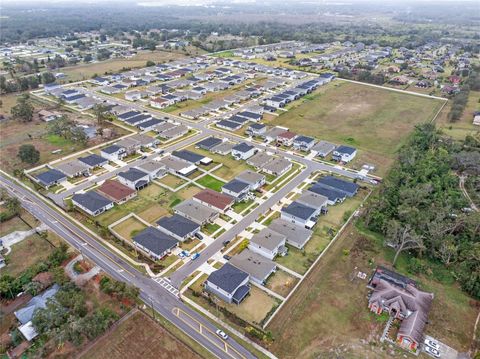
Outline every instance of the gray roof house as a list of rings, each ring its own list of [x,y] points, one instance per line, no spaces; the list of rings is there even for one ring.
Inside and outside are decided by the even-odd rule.
[[[325,141],[320,141],[312,147],[312,150],[317,152],[317,155],[321,157],[325,157],[329,155],[336,147],[335,145],[329,142]]]
[[[213,294],[227,303],[231,303],[240,304],[245,298],[249,294],[250,288],[248,283],[250,278],[248,274],[234,266],[228,263],[227,263],[219,269],[211,273],[205,282],[204,287],[206,291]]]
[[[286,236],[276,232],[268,228],[265,228],[258,233],[254,234],[252,238],[250,239],[248,247],[250,250],[267,258],[272,260],[278,255],[286,252],[285,242],[286,244]]]
[[[243,142],[234,146],[232,150],[232,154],[234,158],[238,160],[241,159],[246,160],[251,157],[255,154],[256,150],[255,146]]]
[[[326,209],[328,202],[328,198],[325,196],[309,191],[304,191],[300,197],[296,199],[296,203],[297,202],[315,209],[316,210],[314,216],[318,216],[322,211],[326,211]]]
[[[312,231],[304,227],[293,224],[290,222],[280,218],[273,220],[269,227],[270,229],[285,236],[286,238],[286,243],[298,249],[302,249],[305,245],[310,239],[313,233]]]
[[[90,166],[80,161],[75,159],[70,161],[58,164],[55,168],[64,174],[69,178],[76,177],[83,175],[89,175],[90,173]]]
[[[343,192],[339,190],[325,187],[321,186],[317,183],[310,187],[308,191],[310,191],[326,197],[328,198],[328,205],[334,205],[337,203],[342,202],[346,199],[346,194]]]
[[[221,192],[230,196],[234,197],[236,201],[242,201],[246,197],[250,190],[250,186],[248,183],[235,179],[234,179],[222,186]]]
[[[134,190],[138,190],[142,189],[146,187],[150,181],[150,177],[149,174],[142,171],[136,168],[131,168],[126,171],[118,173],[118,181]]]
[[[120,160],[126,156],[127,154],[125,148],[122,147],[117,145],[112,145],[102,149],[100,153],[102,157],[106,158],[106,159],[114,161],[115,160]]]
[[[167,170],[165,168],[164,164],[158,161],[152,160],[147,160],[147,161],[141,164],[136,166],[137,169],[148,174],[150,179],[151,180],[165,176],[167,174]]]
[[[42,185],[42,186],[48,189],[51,186],[53,186],[67,180],[67,177],[61,172],[55,169],[50,169],[48,170],[43,172],[33,177]]]
[[[258,189],[264,185],[266,180],[265,176],[259,173],[250,170],[246,170],[241,173],[235,177],[238,181],[244,182],[250,185],[250,191],[254,191]]]
[[[164,232],[170,235],[178,240],[182,242],[189,238],[194,236],[200,229],[200,225],[197,223],[178,214],[174,214],[173,216],[160,218],[156,223],[159,229]]]
[[[106,211],[114,206],[114,202],[107,198],[94,191],[90,191],[82,194],[77,194],[73,195],[72,200],[73,205],[81,209],[92,216],[96,216]]]
[[[173,208],[176,213],[180,215],[201,225],[214,221],[219,216],[219,212],[196,201],[192,199],[189,199],[182,202]]]
[[[250,275],[250,280],[261,285],[265,283],[269,276],[275,272],[277,267],[275,263],[267,258],[250,250],[247,248],[241,252],[232,257],[229,261],[230,264],[245,272]]]
[[[293,145],[294,149],[304,151],[308,151],[314,146],[315,142],[314,138],[306,136],[300,135],[302,136],[297,136],[293,141]]]
[[[196,147],[206,150],[210,151],[211,149],[220,144],[223,142],[220,138],[212,137],[208,137],[196,143],[195,146]]]
[[[60,288],[58,284],[54,284],[54,285],[42,293],[32,298],[25,306],[18,310],[14,312],[16,317],[20,323],[25,324],[31,321],[37,309],[41,309],[45,308],[47,303],[50,298],[53,298]]]
[[[289,205],[282,208],[281,213],[281,218],[291,222],[292,223],[300,225],[310,229],[315,225],[315,221],[314,217],[316,210],[308,206],[306,206],[298,202],[294,201]]]
[[[146,253],[152,258],[156,260],[163,258],[166,255],[174,248],[178,245],[178,241],[172,237],[153,227],[148,227],[142,231],[132,238],[132,240],[136,246]]]
[[[91,154],[91,155],[84,157],[82,157],[78,158],[79,161],[87,165],[91,168],[100,167],[105,165],[108,164],[108,159],[105,158],[96,154]]]
[[[284,158],[274,158],[274,159],[263,166],[262,171],[272,175],[279,176],[280,176],[287,172],[291,169],[293,165],[292,162]]]
[[[263,151],[259,151],[253,156],[249,158],[246,162],[257,169],[261,169],[268,163],[274,160],[276,158],[275,157]]]
[[[317,182],[318,185],[325,188],[338,190],[345,193],[349,197],[353,197],[358,191],[359,185],[355,183],[348,181],[332,176],[326,176],[320,178]]]

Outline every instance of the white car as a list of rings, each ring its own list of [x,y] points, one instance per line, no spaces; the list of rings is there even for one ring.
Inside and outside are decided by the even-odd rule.
[[[216,329],[216,334],[221,338],[224,340],[227,340],[229,338],[227,334],[221,330],[219,328],[217,331]]]
[[[439,344],[436,342],[430,339],[425,339],[424,344],[428,346],[437,350],[437,352],[440,348]]]
[[[435,358],[440,358],[440,352],[436,349],[433,348],[429,346],[425,346],[424,349],[425,352],[431,356]]]

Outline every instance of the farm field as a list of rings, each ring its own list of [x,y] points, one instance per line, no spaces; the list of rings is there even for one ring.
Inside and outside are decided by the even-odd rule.
[[[369,275],[378,264],[389,266],[393,257],[393,251],[382,245],[382,240],[363,231],[360,225],[350,224],[269,325],[266,330],[272,330],[275,340],[270,348],[276,356],[287,359],[300,358],[327,357],[335,349],[341,347],[345,358],[369,357],[374,358],[402,357],[404,353],[396,349],[394,355],[388,347],[380,344],[379,339],[385,323],[367,309],[367,296],[366,280],[355,278],[356,271],[361,270]],[[470,346],[477,309],[472,305],[473,301],[453,282],[440,282],[427,275],[414,276],[406,270],[406,256],[401,255],[396,270],[417,280],[422,289],[434,292],[435,296],[426,333],[461,351],[467,351]]]
[[[99,340],[85,353],[80,357],[84,359],[100,359],[115,358],[119,359],[126,358],[141,357],[144,359],[170,359],[175,357],[189,359],[202,358],[191,349],[146,315],[140,312],[136,312]]]
[[[67,81],[77,81],[89,79],[93,77],[96,74],[100,76],[105,74],[106,72],[113,73],[121,71],[122,69],[144,67],[149,59],[150,60],[156,63],[166,62],[185,57],[184,55],[177,53],[162,51],[157,51],[153,52],[147,51],[149,52],[142,52],[130,58],[111,59],[109,60],[96,63],[83,64],[72,67],[63,68],[62,71],[67,76]]]
[[[351,145],[360,149],[356,161],[360,166],[365,162],[377,164],[380,176],[384,174],[393,161],[395,152],[399,149],[408,135],[416,124],[431,120],[442,105],[441,101],[381,89],[365,85],[338,80],[319,89],[313,94],[307,96],[289,111],[280,115],[268,123],[288,127],[294,132],[314,136],[318,139],[330,141],[339,144]]]

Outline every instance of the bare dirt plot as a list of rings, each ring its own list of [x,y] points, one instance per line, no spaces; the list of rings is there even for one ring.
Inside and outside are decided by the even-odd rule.
[[[303,134],[314,136],[319,139],[331,141],[340,144],[348,144],[356,147],[361,151],[359,158],[365,153],[370,156],[369,160],[380,163],[381,167],[388,166],[393,160],[393,156],[416,124],[431,120],[442,105],[442,101],[390,91],[365,85],[338,80],[326,86],[322,87],[313,94],[305,97],[295,107],[273,119],[270,123],[288,127],[293,131]],[[383,163],[382,158],[386,158],[388,163]]]
[[[146,225],[136,218],[132,216],[112,228],[112,229],[125,239],[130,240],[139,232],[146,228]]]
[[[273,275],[267,280],[266,287],[272,290],[281,296],[286,297],[294,287],[297,283],[299,279],[282,270],[277,270],[275,274]]]
[[[150,359],[161,359],[184,358],[192,359],[201,357],[188,347],[143,313],[137,312],[125,321],[121,323],[111,332],[107,335],[103,337],[81,357],[87,359],[108,359],[112,358],[123,359],[137,358]]]

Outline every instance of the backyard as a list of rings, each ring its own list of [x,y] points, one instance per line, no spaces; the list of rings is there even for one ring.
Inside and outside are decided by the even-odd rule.
[[[112,229],[117,233],[123,238],[130,241],[134,236],[146,228],[148,227],[142,222],[133,216],[132,216],[113,227]]]
[[[372,162],[379,167],[379,173],[383,174],[393,161],[394,155],[416,124],[432,120],[434,116],[440,108],[443,102],[436,100],[391,91],[360,84],[338,80],[320,88],[313,94],[306,96],[301,100],[294,103],[293,108],[270,121],[271,124],[289,127],[292,131],[340,144],[352,145],[360,150],[359,158],[365,157],[364,162]]]

